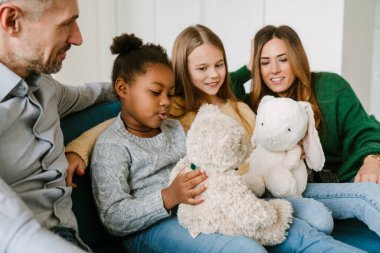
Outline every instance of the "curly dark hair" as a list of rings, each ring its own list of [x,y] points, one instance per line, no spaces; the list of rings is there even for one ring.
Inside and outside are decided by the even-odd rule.
[[[113,38],[113,42],[110,48],[112,54],[117,55],[113,65],[112,74],[112,82],[115,83],[118,78],[122,78],[127,83],[134,80],[135,76],[138,74],[142,74],[146,72],[146,68],[150,66],[158,63],[163,64],[167,66],[172,70],[172,66],[165,49],[162,46],[150,43],[144,44],[142,40],[133,34],[122,34]]]

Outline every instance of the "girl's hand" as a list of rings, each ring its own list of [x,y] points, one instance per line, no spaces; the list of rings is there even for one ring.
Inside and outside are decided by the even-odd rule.
[[[184,167],[178,174],[169,187],[162,190],[162,195],[165,209],[169,210],[173,208],[177,205],[181,203],[196,205],[204,201],[199,195],[204,192],[207,188],[204,181],[207,179],[207,175],[201,168],[196,170],[186,172]]]
[[[354,182],[372,182],[380,185],[380,161],[376,158],[371,156],[367,156],[364,160],[363,164],[359,170],[355,178]]]
[[[80,176],[84,175],[85,171],[85,163],[80,156],[74,153],[65,153],[66,157],[69,163],[67,170],[66,180],[66,184],[69,186],[73,186],[71,187],[76,188],[77,186],[74,182],[73,184],[73,179],[74,173],[79,176]]]
[[[298,141],[298,146],[302,147],[301,148],[301,154],[300,158],[301,160],[305,160],[306,158],[305,151],[301,140],[299,143]]]

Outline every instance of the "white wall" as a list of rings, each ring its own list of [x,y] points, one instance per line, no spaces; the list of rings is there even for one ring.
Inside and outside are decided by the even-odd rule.
[[[109,81],[110,79],[113,58],[110,52],[109,47],[113,37],[117,34],[116,17],[114,13],[116,8],[116,3],[112,0],[79,0],[80,16],[78,20],[84,41],[82,45],[78,47],[73,46],[68,52],[61,71],[54,76],[63,83],[75,85],[80,83],[94,81]]]
[[[373,31],[374,33],[374,15],[375,1],[370,1],[346,0],[344,8],[344,25],[342,69],[342,74],[351,85],[360,99],[364,107],[369,111],[370,101],[370,95],[372,71]]]
[[[372,69],[372,79],[371,96],[370,113],[375,114],[378,120],[380,117],[380,63],[380,0],[376,0],[375,7],[375,22],[374,33],[373,46]]]
[[[173,41],[180,31],[186,27],[198,23],[205,24],[218,34],[224,43],[226,49],[230,70],[233,70],[248,62],[250,50],[250,40],[258,29],[267,24],[279,25],[286,24],[291,26],[298,32],[307,52],[312,70],[319,71],[329,71],[341,74],[352,83],[353,87],[367,110],[371,106],[371,113],[376,105],[369,102],[369,94],[373,94],[374,89],[371,85],[371,70],[372,38],[371,21],[374,17],[373,9],[375,0],[358,1],[354,0],[205,0],[79,0],[81,14],[79,21],[85,41],[81,48],[73,48],[65,61],[63,70],[55,76],[62,81],[71,84],[97,80],[109,81],[113,58],[109,50],[113,37],[122,33],[133,33],[147,41],[161,44],[165,47],[170,55]]]
[[[250,40],[254,33],[263,25],[263,6],[264,0],[247,1],[247,0],[151,0],[136,1],[134,0],[116,0],[118,7],[117,15],[118,19],[117,28],[118,32],[134,33],[148,41],[159,43],[163,45],[171,56],[172,45],[177,35],[185,28],[190,25],[201,23],[207,25],[222,38],[224,45],[229,56],[228,60],[231,68],[236,68],[243,64],[248,60],[250,49]]]
[[[343,18],[344,0],[267,0],[265,11],[265,23],[277,25],[285,24],[290,26],[296,30],[304,46],[309,59],[310,66],[313,71],[329,71],[341,74],[342,68],[342,54]]]

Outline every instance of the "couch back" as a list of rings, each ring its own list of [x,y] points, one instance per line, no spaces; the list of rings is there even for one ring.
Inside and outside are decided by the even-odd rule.
[[[80,237],[96,252],[108,252],[123,252],[121,245],[120,239],[114,237],[107,233],[100,220],[97,211],[93,198],[89,173],[87,173],[81,177],[75,177],[74,182],[79,186],[75,189],[73,189],[72,197],[73,201],[73,210],[76,216],[78,223]],[[65,145],[85,131],[109,118],[115,117],[120,112],[120,103],[116,101],[94,105],[82,111],[68,115],[61,120],[61,127],[63,131]]]

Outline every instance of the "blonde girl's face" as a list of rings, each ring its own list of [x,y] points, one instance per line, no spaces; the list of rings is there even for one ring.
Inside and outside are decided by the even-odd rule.
[[[288,59],[288,54],[286,46],[283,40],[277,38],[273,38],[264,45],[261,52],[260,59],[260,70],[262,78],[268,88],[272,91],[276,93],[280,96],[286,96],[287,92],[294,82],[295,78],[294,74],[292,73]]]
[[[123,92],[121,87],[118,92],[119,96],[123,100],[122,117],[124,123],[130,127],[143,131],[150,129],[159,128],[162,122],[163,121],[168,118],[171,101],[174,94],[174,76],[172,70],[167,65],[161,64],[155,64],[148,67],[145,73],[137,75],[131,84],[126,84]]]
[[[195,86],[206,94],[211,98],[215,97],[220,88],[224,82],[226,75],[226,68],[224,59],[222,51],[218,48],[212,45],[208,44],[202,44],[196,48],[189,54],[188,59],[188,68],[191,80],[194,86]]]

